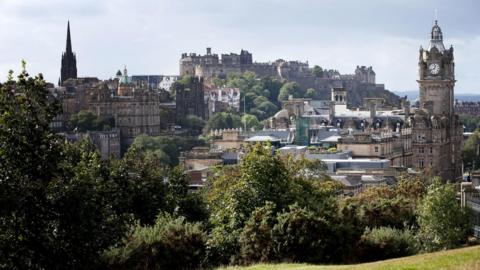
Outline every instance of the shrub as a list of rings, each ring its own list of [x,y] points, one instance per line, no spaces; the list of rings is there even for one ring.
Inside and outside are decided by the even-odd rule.
[[[205,255],[206,237],[200,223],[187,223],[183,217],[179,218],[175,218],[166,214],[158,217],[156,222],[153,226],[145,227],[138,225],[134,229],[131,235],[124,239],[120,247],[112,248],[104,254],[104,259],[107,265],[106,269],[113,269],[117,270],[128,269],[194,269],[200,266]]]
[[[268,201],[264,206],[255,210],[252,214],[250,218],[246,223],[239,237],[239,241],[241,248],[241,255],[243,262],[247,263],[272,261],[275,259],[274,252],[274,248],[275,246],[273,241],[272,230],[276,222],[276,218],[274,212],[275,205]]]
[[[456,247],[466,242],[470,231],[471,225],[470,215],[468,207],[462,209],[457,200],[456,192],[453,184],[443,184],[440,179],[435,179],[429,187],[426,195],[421,202],[418,211],[418,223],[420,227],[418,237],[425,251],[433,251],[452,248]]]
[[[277,223],[273,229],[273,236],[277,250],[276,249],[277,256],[283,260],[298,262],[308,262],[313,263],[326,262],[331,260],[328,248],[334,247],[335,235],[332,231],[330,225],[323,217],[319,217],[318,214],[306,208],[302,208],[296,204],[289,206],[289,210],[282,213],[277,216]]]
[[[383,260],[386,259],[399,257],[413,255],[418,251],[415,238],[412,232],[408,229],[402,230],[389,227],[379,227],[372,229],[367,228],[361,238],[359,245],[359,253],[360,260],[365,261]]]

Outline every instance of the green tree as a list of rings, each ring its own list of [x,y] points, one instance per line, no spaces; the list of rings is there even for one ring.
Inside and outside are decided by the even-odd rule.
[[[293,96],[295,98],[299,98],[304,97],[304,92],[302,88],[300,87],[298,83],[294,82],[286,82],[281,88],[278,97],[278,101],[283,101],[288,100],[289,96]]]
[[[454,185],[449,183],[443,184],[439,178],[435,178],[429,187],[427,193],[418,209],[418,221],[419,227],[418,237],[424,250],[429,251],[433,251],[457,247],[466,242],[471,227],[470,218],[470,214],[467,208],[461,208],[458,202]]]
[[[122,192],[118,189],[119,183],[110,178],[108,170],[90,144],[73,148],[63,143],[63,139],[50,131],[49,124],[60,111],[60,104],[50,97],[42,76],[31,78],[24,69],[15,81],[11,71],[8,81],[0,86],[0,180],[0,250],[0,267],[7,269],[92,269],[98,261],[100,251],[113,244],[123,233],[128,217],[120,210],[118,202],[122,200]]]
[[[465,131],[472,132],[473,132],[479,128],[480,128],[480,117],[466,114],[462,114],[459,116],[459,120],[462,125],[464,125],[465,129]]]
[[[256,116],[250,114],[246,114],[244,115],[243,115],[241,120],[244,125],[246,125],[246,128],[249,129],[261,130],[263,127],[263,126],[258,120]]]
[[[249,149],[239,165],[225,167],[214,173],[206,192],[208,206],[211,211],[210,222],[213,227],[208,245],[208,254],[210,259],[216,259],[218,263],[228,263],[238,258],[240,253],[239,238],[242,230],[256,208],[264,206],[267,200],[275,206],[272,211],[276,213],[288,208],[288,206],[296,202],[302,207],[310,206],[329,218],[334,216],[336,204],[330,198],[331,194],[337,194],[333,190],[321,184],[325,179],[315,176],[324,174],[314,172],[321,171],[323,167],[319,167],[317,171],[312,165],[310,172],[308,166],[314,164],[306,161],[296,161],[292,158],[289,159],[277,154],[272,154],[272,149],[267,146],[257,145]]]
[[[178,165],[180,152],[185,151],[191,150],[194,146],[201,146],[206,143],[200,139],[195,137],[175,136],[149,136],[145,134],[140,134],[142,135],[137,136],[134,141],[130,147],[132,148],[136,148],[136,150],[141,152],[152,158],[156,159],[158,165],[167,165],[172,167]]]
[[[323,76],[323,71],[322,67],[321,67],[317,65],[315,65],[312,70],[312,74],[316,77],[318,78],[322,78]]]
[[[462,156],[465,167],[471,169],[475,168],[479,168],[480,164],[480,152],[479,154],[480,148],[480,133],[479,131],[475,131],[466,141],[462,150]]]
[[[197,135],[202,133],[202,130],[206,124],[206,122],[201,118],[195,115],[187,115],[185,122],[185,127],[193,131]]]
[[[314,99],[316,96],[316,90],[312,88],[308,88],[310,89],[307,89],[305,96],[305,98],[309,98]]]
[[[209,131],[219,129],[221,129],[238,128],[242,126],[241,119],[239,115],[231,112],[221,112],[213,115],[208,121],[206,125],[206,130]]]
[[[208,211],[202,196],[198,193],[194,192],[189,192],[189,185],[191,181],[189,176],[182,167],[176,166],[175,168],[171,169],[168,175],[167,184],[168,193],[167,198],[169,206],[170,212],[177,216],[183,216],[189,221],[206,221],[208,218]]]
[[[93,112],[83,110],[71,116],[68,126],[69,125],[71,129],[75,129],[82,132],[89,131],[95,131],[110,130],[115,124],[113,118],[107,118],[97,117]]]

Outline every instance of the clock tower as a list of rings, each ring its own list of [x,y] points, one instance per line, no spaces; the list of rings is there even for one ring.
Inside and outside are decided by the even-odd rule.
[[[455,83],[453,47],[445,49],[443,42],[443,34],[436,20],[430,33],[430,42],[427,49],[420,48],[418,65],[419,71],[419,77],[418,81],[420,94],[420,107],[412,119],[412,136],[413,162],[415,169],[435,176],[439,176],[446,180],[455,180],[461,177],[461,167],[460,148],[463,130],[454,111],[454,87]]]

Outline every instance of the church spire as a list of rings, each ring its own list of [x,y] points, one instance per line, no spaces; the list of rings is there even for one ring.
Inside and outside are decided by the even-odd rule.
[[[70,25],[68,20],[67,25],[67,34],[66,49],[66,53],[72,53],[71,37],[70,32]]]
[[[67,26],[67,30],[66,51],[62,54],[61,69],[61,73],[60,84],[63,84],[64,81],[71,78],[77,78],[76,56],[73,52],[72,49],[70,27],[69,21],[68,20]]]

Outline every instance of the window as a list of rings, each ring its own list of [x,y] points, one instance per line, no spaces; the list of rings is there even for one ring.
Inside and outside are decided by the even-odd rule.
[[[423,160],[419,160],[419,167],[422,168],[424,167],[424,161]]]
[[[374,148],[376,153],[378,153],[379,148],[377,147],[379,146],[375,146],[375,148]]]
[[[434,153],[433,152],[433,148],[431,146],[430,148],[430,154]]]
[[[424,149],[425,148],[421,147],[418,149],[419,153],[424,153]]]

